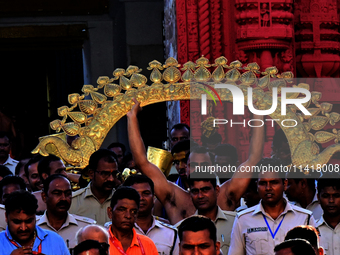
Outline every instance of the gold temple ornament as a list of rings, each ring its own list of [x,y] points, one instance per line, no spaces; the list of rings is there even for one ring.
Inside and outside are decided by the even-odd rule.
[[[63,118],[50,122],[51,129],[56,130],[57,134],[41,137],[38,144],[32,153],[39,153],[44,156],[50,153],[59,156],[68,164],[77,169],[84,169],[88,164],[89,158],[92,153],[99,149],[109,131],[132,107],[134,97],[140,102],[142,107],[154,103],[176,100],[200,100],[204,92],[202,83],[212,86],[223,83],[235,85],[242,90],[245,97],[245,105],[247,105],[247,87],[252,86],[255,105],[258,110],[265,110],[271,108],[272,98],[272,90],[275,86],[279,93],[281,88],[291,84],[295,87],[309,89],[309,85],[304,83],[292,84],[293,73],[289,72],[279,74],[277,67],[268,67],[261,73],[258,63],[250,63],[244,68],[239,60],[229,63],[227,59],[221,55],[211,65],[208,59],[201,57],[194,63],[190,61],[180,66],[175,58],[170,58],[163,64],[155,60],[151,61],[147,69],[151,71],[150,77],[151,85],[147,85],[148,78],[140,73],[141,69],[135,66],[130,66],[126,69],[118,68],[113,73],[113,77],[102,76],[98,78],[96,87],[92,85],[84,85],[82,89],[83,94],[74,93],[68,96],[68,101],[71,106],[63,106],[58,109],[58,115]],[[340,114],[332,111],[332,104],[324,102],[320,103],[322,92],[311,91],[311,98],[308,102],[303,104],[312,115],[304,115],[293,105],[289,105],[285,116],[281,115],[281,100],[279,96],[277,110],[269,116],[277,122],[283,130],[287,137],[291,152],[293,165],[305,167],[307,165],[316,169],[317,165],[327,164],[333,154],[340,150],[340,132],[334,128],[331,133],[322,129],[328,124],[335,125],[340,119]],[[233,102],[232,94],[226,90],[216,88],[222,101]],[[286,119],[294,120],[297,124],[294,128],[285,127],[280,123]],[[335,144],[329,146],[321,152],[317,143],[323,144],[333,140]],[[69,145],[66,141],[66,135],[78,137]],[[287,97],[291,99],[299,97],[299,93],[290,93]]]

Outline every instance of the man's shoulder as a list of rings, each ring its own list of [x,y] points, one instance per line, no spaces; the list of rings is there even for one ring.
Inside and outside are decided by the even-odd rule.
[[[84,188],[82,188],[72,193],[72,199],[76,197],[79,197],[85,193],[86,189],[86,187]]]
[[[236,216],[237,218],[244,217],[247,215],[249,216],[251,214],[255,211],[256,206],[255,206],[245,209],[238,213],[237,214]]]
[[[222,210],[223,214],[226,216],[228,217],[226,218],[230,217],[235,218],[237,214],[237,212],[231,211],[226,211]]]
[[[80,222],[86,225],[96,224],[96,221],[93,219],[86,217],[78,215],[72,214],[71,215],[77,220],[75,221]]]
[[[293,210],[299,213],[305,214],[308,215],[312,216],[311,215],[314,213],[311,211],[298,206],[294,205],[290,204],[292,205],[290,205]]]
[[[139,238],[143,244],[147,244],[151,245],[150,244],[155,246],[154,242],[151,240],[153,239],[151,239],[145,235],[139,234],[136,233],[136,234]]]
[[[174,226],[158,220],[154,220],[156,221],[156,225],[160,226],[159,227],[175,231],[177,231],[177,228]]]

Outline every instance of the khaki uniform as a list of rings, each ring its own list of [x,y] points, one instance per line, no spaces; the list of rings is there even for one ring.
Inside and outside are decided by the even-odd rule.
[[[247,254],[251,255],[270,254],[274,254],[274,247],[284,241],[287,232],[294,227],[300,225],[310,225],[315,226],[315,221],[312,215],[312,212],[302,208],[292,205],[286,199],[286,207],[276,220],[273,219],[265,212],[261,202],[257,205],[238,213],[233,226],[231,242],[229,252],[230,255],[242,255]],[[275,237],[273,238],[264,218],[265,217],[273,234],[277,231]]]
[[[157,249],[159,255],[178,255],[179,253],[179,239],[177,235],[177,230],[174,226],[166,224],[155,219],[155,216],[152,225],[149,230],[145,234],[143,231],[135,222],[135,229],[137,234],[145,235],[151,239],[154,243],[156,245]]]
[[[112,195],[115,190],[114,189],[111,195],[101,204],[98,200],[93,194],[90,187],[91,181],[88,186],[73,193],[72,198],[72,203],[70,208],[69,213],[87,217],[95,220],[99,225],[103,225],[110,220],[107,214],[107,209],[110,205]]]
[[[312,211],[314,219],[317,221],[318,220],[322,217],[323,211],[317,197],[317,190],[316,192],[312,202],[306,207],[307,210]],[[301,205],[299,203],[295,202],[291,203],[297,206],[301,207]]]
[[[6,229],[7,225],[5,214],[5,206],[1,204],[0,205],[0,232]]]
[[[334,229],[327,224],[324,220],[322,216],[321,219],[318,221],[316,226],[320,234],[320,246],[321,246],[325,249],[325,254],[330,255],[335,255],[340,254],[340,223],[338,223],[336,227]]]
[[[37,220],[36,225],[37,225],[43,229],[48,230],[55,232],[61,236],[64,240],[68,248],[73,248],[77,245],[76,234],[78,230],[88,225],[89,225],[97,223],[92,219],[76,215],[73,215],[68,213],[68,215],[65,222],[59,230],[55,230],[50,224],[49,222],[45,211],[44,215],[43,215]]]
[[[221,244],[221,251],[222,251],[224,255],[227,255],[230,246],[231,236],[232,229],[236,214],[235,212],[227,211],[223,211],[219,206],[216,219],[215,222],[214,221],[217,231],[217,239]],[[176,228],[177,227],[181,224],[183,220],[175,224]],[[198,211],[196,211],[194,215],[198,215]]]

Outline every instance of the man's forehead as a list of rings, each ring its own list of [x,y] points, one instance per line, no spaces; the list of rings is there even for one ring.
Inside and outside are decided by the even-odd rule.
[[[183,127],[184,128],[176,129],[172,129],[170,133],[170,134],[172,137],[177,136],[188,136],[189,134],[189,130],[187,128]]]
[[[35,218],[35,214],[28,214],[24,211],[20,209],[18,209],[8,213],[7,216],[13,219],[15,218],[16,219],[21,220],[25,220],[33,218]]]
[[[191,152],[188,159],[189,161],[194,162],[192,161],[199,162],[211,162],[210,156],[208,152],[204,153]]]
[[[130,186],[133,188],[137,190],[151,190],[151,187],[149,183],[145,182],[141,183],[135,183],[132,185]]]
[[[118,199],[115,208],[118,207],[122,206],[125,207],[136,207],[136,208],[138,207],[136,201],[126,198],[122,198],[124,199]]]

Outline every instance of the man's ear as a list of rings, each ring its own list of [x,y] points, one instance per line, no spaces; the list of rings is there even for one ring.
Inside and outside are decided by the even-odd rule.
[[[286,191],[288,183],[288,181],[286,178],[283,182],[284,187],[284,191]]]
[[[215,245],[216,251],[216,255],[220,255],[221,253],[220,252],[220,248],[221,244],[218,240]]]
[[[303,189],[305,189],[307,186],[307,179],[302,179],[300,182]]]
[[[8,215],[6,211],[5,213],[5,220],[7,224],[8,222]]]
[[[50,176],[46,173],[42,173],[41,176],[43,180],[40,181],[43,181],[49,177]]]
[[[110,207],[107,208],[107,213],[108,217],[112,220],[112,213],[113,215],[112,208]]]
[[[47,197],[45,192],[43,191],[42,190],[41,195],[42,199],[45,204],[47,199],[46,197]]]
[[[319,255],[324,255],[325,254],[324,251],[323,247],[319,247],[318,250]]]
[[[216,184],[216,188],[215,188],[217,196],[219,195],[220,191],[220,187],[217,185]]]
[[[93,180],[94,176],[94,170],[90,169],[88,171],[88,175],[91,180]]]

